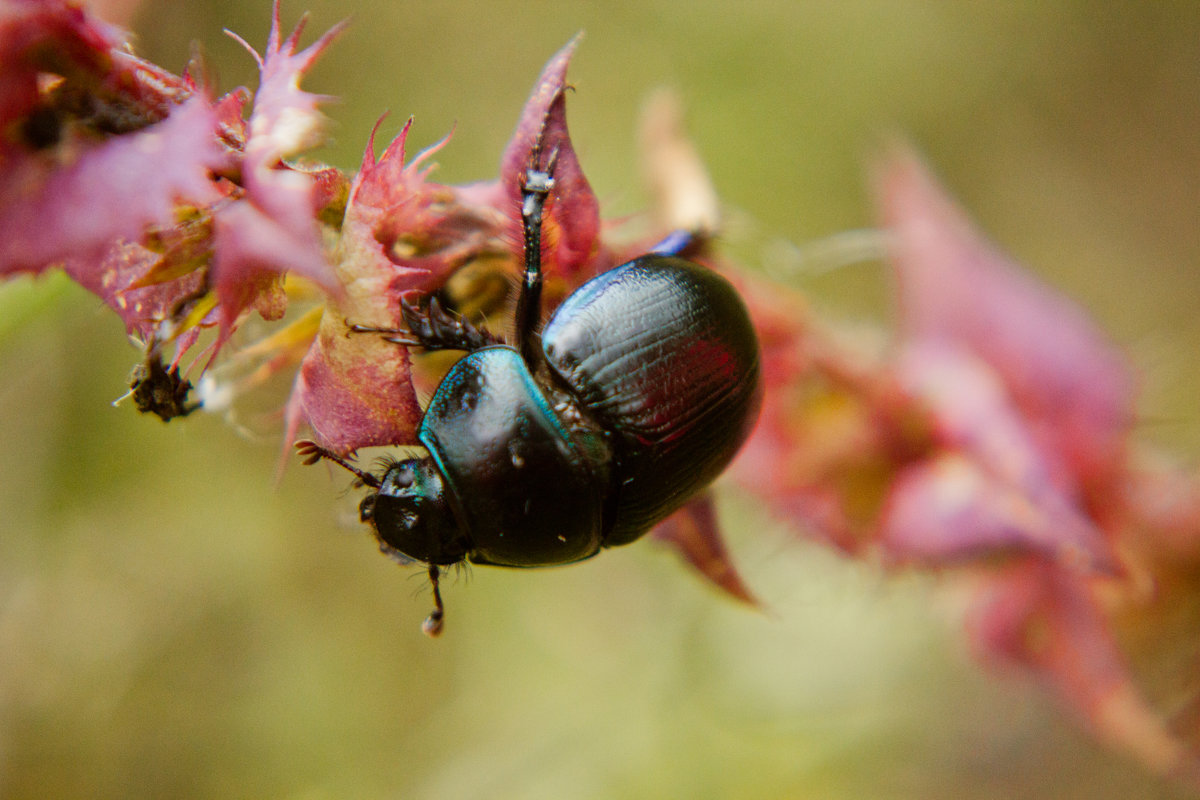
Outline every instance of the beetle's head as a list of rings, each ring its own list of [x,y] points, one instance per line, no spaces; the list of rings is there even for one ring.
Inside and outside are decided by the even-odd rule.
[[[360,506],[361,519],[372,524],[382,549],[429,565],[448,565],[464,560],[468,551],[467,541],[445,499],[443,479],[431,457],[392,462],[381,479],[379,487],[364,498]]]

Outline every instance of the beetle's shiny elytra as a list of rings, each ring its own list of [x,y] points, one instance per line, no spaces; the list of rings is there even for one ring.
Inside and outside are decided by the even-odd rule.
[[[380,477],[367,473],[309,441],[298,445],[310,463],[328,457],[354,472],[370,489],[360,508],[384,551],[428,564],[438,607],[424,627],[434,635],[441,629],[440,568],[463,561],[514,567],[551,566],[589,558],[605,547],[633,542],[709,484],[735,456],[757,417],[761,393],[758,345],[748,313],[734,288],[715,272],[669,252],[652,252],[596,276],[567,297],[539,333],[541,276],[540,245],[542,208],[553,187],[553,152],[544,170],[539,169],[537,149],[523,186],[525,273],[516,314],[516,348],[438,308],[402,307],[407,329],[352,328],[356,331],[382,334],[397,344],[469,351],[441,381],[422,419],[417,436],[430,455],[391,463]]]

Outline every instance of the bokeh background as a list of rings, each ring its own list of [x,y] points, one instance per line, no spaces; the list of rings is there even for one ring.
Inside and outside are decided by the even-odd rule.
[[[340,473],[293,467],[273,486],[279,436],[249,437],[202,413],[167,425],[112,406],[136,357],[116,316],[58,275],[0,286],[0,797],[388,797],[1171,798],[1185,795],[1100,747],[1028,681],[979,668],[956,626],[960,604],[938,577],[888,574],[805,543],[731,488],[720,495],[733,553],[769,613],[736,607],[694,578],[669,551],[643,543],[570,568],[525,573],[479,568],[445,586],[450,613],[444,639],[429,642],[418,630],[429,605],[424,582],[376,554]],[[393,2],[288,0],[284,28],[311,9],[309,39],[349,14],[354,23],[317,66],[307,87],[336,95],[334,143],[320,156],[347,169],[357,165],[371,125],[387,109],[386,136],[414,114],[413,145],[426,146],[456,127],[438,177],[452,183],[490,178],[541,64],[577,30],[587,30],[571,70],[570,118],[577,149],[609,217],[642,208],[634,130],[642,98],[658,85],[674,86],[685,100],[691,132],[730,211],[726,247],[751,269],[769,268],[808,293],[816,312],[846,327],[887,324],[887,279],[877,264],[809,271],[781,243],[801,245],[872,224],[864,167],[891,135],[916,144],[995,241],[1087,307],[1136,363],[1142,380],[1141,436],[1190,463],[1200,452],[1200,320],[1200,3],[707,2]],[[146,1],[131,12],[140,53],[179,71],[198,40],[225,88],[257,81],[251,59],[221,31],[228,27],[261,48],[269,21],[268,2]],[[1187,667],[1149,652],[1134,652],[1146,685]]]

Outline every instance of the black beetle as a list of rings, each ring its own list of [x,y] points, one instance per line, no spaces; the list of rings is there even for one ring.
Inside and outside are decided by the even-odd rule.
[[[390,462],[380,476],[365,472],[311,441],[296,443],[307,464],[326,457],[353,471],[370,490],[359,507],[385,552],[427,564],[437,607],[423,627],[431,636],[440,632],[443,612],[438,584],[441,568],[464,561],[517,568],[568,564],[594,555],[602,548],[633,542],[708,485],[734,457],[756,420],[761,398],[759,347],[748,313],[734,288],[715,272],[678,256],[692,237],[675,235],[654,251],[598,275],[569,295],[540,331],[542,210],[553,185],[554,152],[543,171],[536,148],[523,182],[524,277],[516,312],[517,349],[441,309],[435,299],[425,308],[401,304],[407,330],[349,326],[353,332],[382,334],[396,344],[467,351],[440,383],[421,421],[418,437],[429,456]]]

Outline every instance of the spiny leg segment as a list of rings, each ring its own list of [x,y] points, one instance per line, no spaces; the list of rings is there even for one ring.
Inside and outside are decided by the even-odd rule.
[[[353,324],[346,320],[347,334],[356,333],[382,334],[385,341],[406,346],[418,346],[430,351],[441,350],[464,350],[470,352],[504,342],[483,327],[473,324],[467,319],[445,309],[434,296],[425,307],[406,298],[401,300],[401,314],[406,328],[387,328]]]

